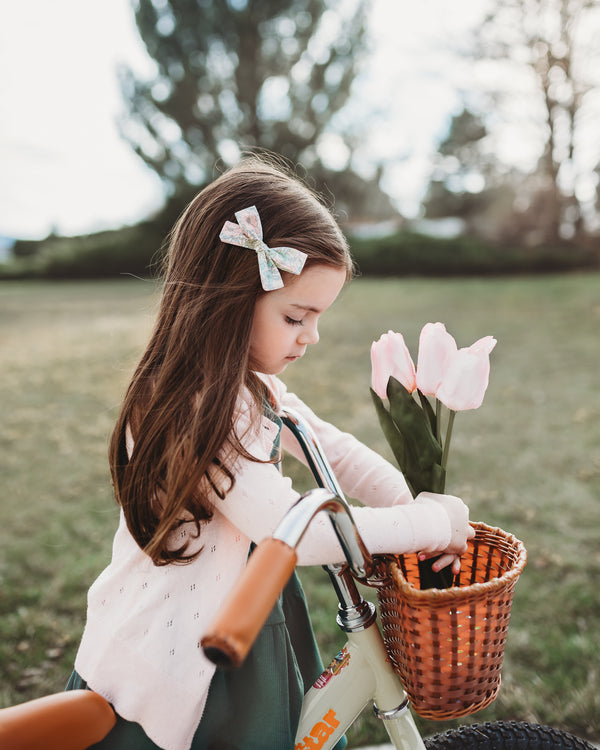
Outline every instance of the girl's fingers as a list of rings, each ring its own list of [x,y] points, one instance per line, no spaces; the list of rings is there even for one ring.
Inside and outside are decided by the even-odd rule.
[[[433,572],[437,572],[451,565],[453,565],[457,558],[457,556],[453,554],[442,554],[438,560],[436,560],[432,567]]]

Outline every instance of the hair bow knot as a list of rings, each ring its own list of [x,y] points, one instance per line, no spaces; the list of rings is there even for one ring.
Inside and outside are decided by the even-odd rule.
[[[264,241],[261,222],[256,206],[251,206],[235,213],[238,224],[226,220],[219,236],[220,240],[225,243],[255,250],[258,257],[259,270],[262,286],[265,291],[271,291],[284,286],[279,269],[298,275],[302,270],[307,257],[306,253],[290,247],[283,247],[269,248]]]

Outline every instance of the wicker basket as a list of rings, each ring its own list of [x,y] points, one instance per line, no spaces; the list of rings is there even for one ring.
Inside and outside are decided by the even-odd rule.
[[[461,559],[461,573],[456,577],[452,588],[420,590],[417,555],[383,556],[378,558],[378,567],[381,579],[377,588],[384,640],[390,659],[404,686],[415,712],[425,718],[441,720],[462,717],[484,708],[494,700],[500,687],[501,669],[514,589],[526,561],[526,550],[521,542],[503,530],[475,522],[476,535],[469,543],[469,550]]]

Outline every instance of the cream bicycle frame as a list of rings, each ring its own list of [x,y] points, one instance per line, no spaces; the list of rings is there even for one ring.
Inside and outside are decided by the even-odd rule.
[[[398,679],[389,664],[383,643],[377,626],[373,624],[361,632],[349,634],[346,644],[336,657],[305,695],[294,750],[327,750],[335,745],[369,702],[373,701],[376,713],[382,720],[393,744],[399,750],[422,750],[424,745],[410,712],[408,700]]]
[[[337,623],[347,634],[346,644],[305,694],[295,744],[295,750],[328,750],[336,744],[369,702],[373,701],[375,713],[382,720],[390,738],[397,750],[424,750],[424,744],[410,711],[408,699],[398,677],[391,666],[376,622],[375,607],[361,597],[347,566],[325,566],[340,600]],[[371,557],[355,527],[349,506],[315,436],[294,411],[284,410],[284,422],[300,443],[316,481],[323,489],[310,491],[285,517],[273,536],[295,547],[315,514],[324,510],[328,513],[352,572],[360,578],[368,574],[372,567]]]

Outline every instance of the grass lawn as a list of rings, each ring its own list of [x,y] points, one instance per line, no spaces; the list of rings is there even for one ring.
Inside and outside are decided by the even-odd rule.
[[[516,590],[499,699],[472,721],[511,718],[548,723],[600,741],[600,340],[600,275],[579,275],[485,280],[359,280],[352,283],[321,323],[321,343],[285,373],[285,381],[317,411],[389,457],[368,393],[370,342],[389,329],[402,331],[415,356],[419,330],[425,322],[443,321],[462,347],[489,333],[497,338],[489,387],[482,409],[457,416],[446,490],[466,499],[473,518],[508,529],[525,542],[530,560]],[[3,407],[0,453],[0,707],[63,689],[68,677],[84,622],[86,589],[108,561],[117,512],[111,493],[106,455],[107,441],[125,385],[150,331],[157,299],[156,286],[140,281],[88,283],[0,283],[0,401]],[[326,662],[343,639],[334,622],[335,604],[326,576],[319,568],[301,571]],[[351,745],[386,740],[381,728],[366,714],[349,736]],[[312,487],[305,471],[289,466],[300,490]],[[427,734],[455,724],[420,723]]]

